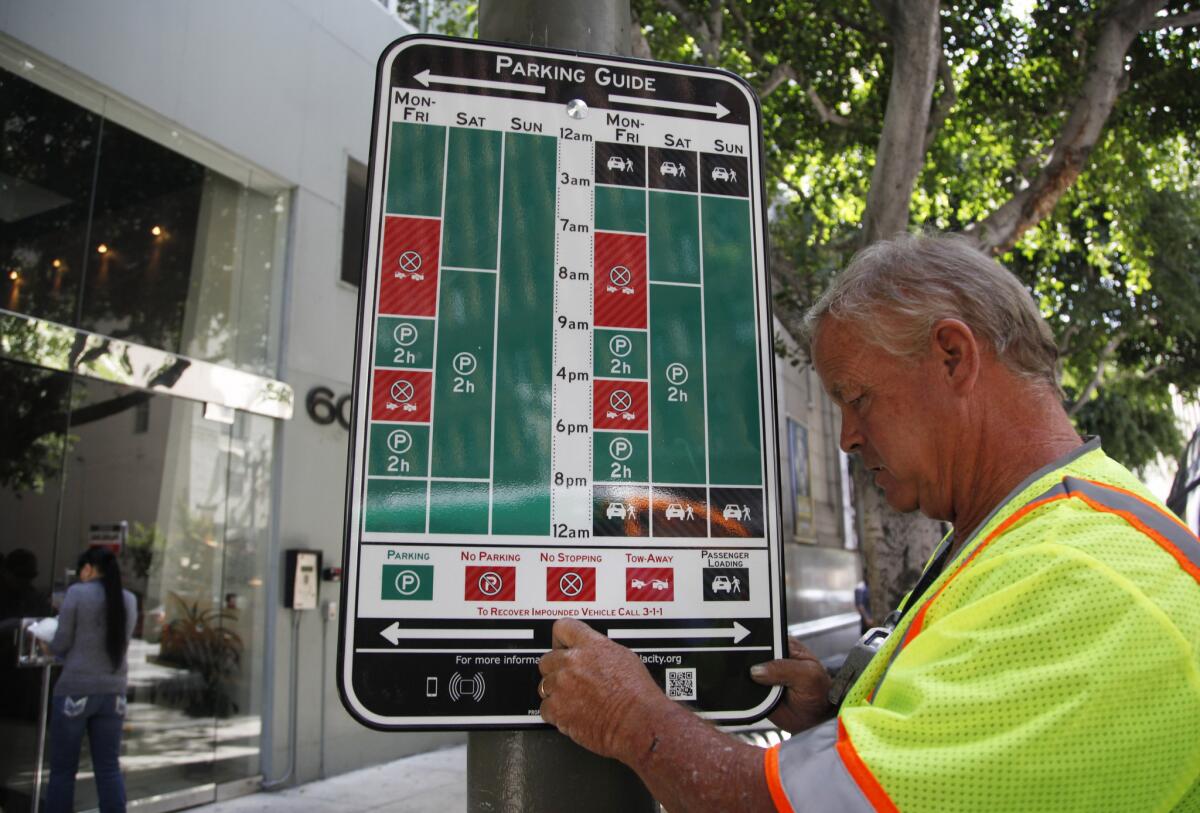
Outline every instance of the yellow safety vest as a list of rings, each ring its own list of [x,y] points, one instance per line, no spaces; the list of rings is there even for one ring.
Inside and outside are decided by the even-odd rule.
[[[795,736],[766,753],[765,772],[773,798],[780,811],[1200,811],[1200,540],[1094,441],[1027,479],[996,509],[906,616],[852,687],[836,719]]]

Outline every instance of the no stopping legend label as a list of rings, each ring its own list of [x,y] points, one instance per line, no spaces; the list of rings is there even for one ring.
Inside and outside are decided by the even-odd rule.
[[[719,722],[744,722],[766,714],[778,693],[749,681],[749,666],[784,654],[771,324],[766,275],[759,114],[755,97],[736,76],[707,69],[416,35],[390,45],[379,64],[347,501],[339,680],[344,704],[360,721],[377,728],[539,726],[536,661],[550,646],[553,620],[573,616],[637,652],[668,696]]]

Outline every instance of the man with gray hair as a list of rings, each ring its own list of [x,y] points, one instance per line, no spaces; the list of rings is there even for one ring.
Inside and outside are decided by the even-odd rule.
[[[787,689],[771,719],[795,736],[765,752],[723,734],[665,697],[637,656],[573,619],[555,623],[555,648],[541,659],[542,717],[584,746],[633,767],[668,810],[689,810],[1191,810],[1200,805],[1200,541],[1093,439],[1080,439],[1061,405],[1053,337],[1028,293],[1014,275],[958,237],[906,236],[874,245],[857,255],[806,317],[811,360],[842,417],[840,446],[861,458],[892,506],[953,524],[915,588],[881,626],[866,633],[832,684],[809,651],[792,641],[791,658],[755,666],[751,678]]]

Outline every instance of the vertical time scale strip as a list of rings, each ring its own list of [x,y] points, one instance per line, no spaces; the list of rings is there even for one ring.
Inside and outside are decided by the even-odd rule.
[[[590,282],[571,277],[581,259],[590,255],[593,238],[592,187],[581,183],[591,175],[592,142],[557,139],[555,265],[554,272],[554,376],[552,382],[552,478],[550,483],[552,536],[559,538],[585,538],[591,535],[591,433],[592,404],[591,365],[579,365],[578,360],[590,358],[594,320]]]

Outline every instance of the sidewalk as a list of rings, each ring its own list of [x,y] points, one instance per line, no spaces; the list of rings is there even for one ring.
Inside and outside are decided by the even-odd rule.
[[[466,745],[453,748],[421,754],[302,785],[279,792],[264,792],[190,809],[194,813],[318,813],[354,813],[358,811],[373,811],[379,813],[442,813],[446,811],[466,811]]]

